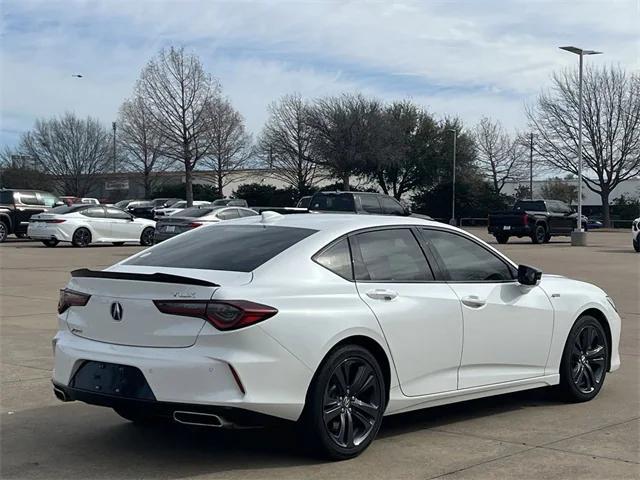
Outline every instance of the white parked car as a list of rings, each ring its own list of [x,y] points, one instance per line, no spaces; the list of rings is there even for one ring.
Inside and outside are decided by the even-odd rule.
[[[173,215],[178,212],[187,208],[187,202],[183,200],[184,201],[179,201],[173,204],[169,207],[154,209],[154,216],[168,216]],[[204,201],[193,201],[193,207],[210,206],[212,202]]]
[[[59,331],[55,337],[54,391],[58,398],[111,407],[124,418],[141,423],[165,416],[181,423],[218,427],[254,425],[275,419],[300,422],[317,450],[336,460],[356,456],[376,437],[383,416],[443,404],[557,384],[570,402],[594,399],[602,387],[607,373],[619,368],[620,319],[610,298],[597,286],[518,265],[484,242],[455,227],[411,217],[361,215],[265,214],[204,226],[168,240],[101,271],[77,270],[61,295],[59,305]]]
[[[111,243],[119,245],[129,242],[135,242],[145,246],[153,244],[155,221],[142,218],[136,218],[124,211],[116,207],[85,204],[76,204],[69,206],[62,206],[52,209],[45,213],[34,215],[30,218],[27,234],[32,239],[41,240],[47,247],[54,247],[60,242],[70,242],[77,247],[85,247],[92,243]]]

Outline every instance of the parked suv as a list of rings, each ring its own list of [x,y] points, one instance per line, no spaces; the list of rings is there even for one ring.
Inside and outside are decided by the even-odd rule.
[[[14,234],[18,237],[26,236],[28,226],[30,217],[35,214],[41,213],[53,207],[65,204],[56,196],[48,192],[36,190],[20,189],[0,189],[0,243],[4,242],[9,234]]]
[[[362,214],[394,215],[405,216],[411,215],[410,209],[402,205],[399,201],[392,197],[384,194],[364,192],[352,192],[326,191],[314,194],[311,199],[309,206],[309,211],[314,212],[338,212]]]

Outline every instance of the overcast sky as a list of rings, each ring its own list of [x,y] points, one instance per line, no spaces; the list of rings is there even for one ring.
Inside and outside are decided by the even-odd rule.
[[[98,117],[110,126],[123,99],[130,95],[141,68],[160,48],[171,45],[182,46],[200,56],[208,71],[219,79],[225,93],[245,118],[248,128],[257,135],[266,117],[266,106],[286,93],[297,91],[310,98],[344,92],[361,92],[387,100],[410,98],[440,116],[459,116],[469,126],[485,115],[499,119],[510,129],[526,128],[524,107],[547,84],[552,71],[577,65],[577,57],[557,49],[564,44],[605,51],[605,55],[587,58],[588,64],[616,63],[636,72],[640,67],[640,0],[567,1],[557,0],[470,0],[349,2],[345,1],[286,1],[144,0],[66,1],[2,0],[1,85],[1,145],[16,145],[21,132],[29,129],[36,118],[58,115],[66,111]],[[83,79],[71,77],[78,72]]]

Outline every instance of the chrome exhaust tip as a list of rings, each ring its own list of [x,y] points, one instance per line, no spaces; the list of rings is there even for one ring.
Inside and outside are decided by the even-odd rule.
[[[71,401],[66,395],[64,391],[58,387],[54,386],[53,389],[54,390],[54,394],[59,400],[63,402],[67,402]]]
[[[195,426],[217,427],[217,428],[230,426],[230,423],[226,421],[218,415],[197,412],[181,411],[173,411],[173,417],[174,421],[183,424]]]

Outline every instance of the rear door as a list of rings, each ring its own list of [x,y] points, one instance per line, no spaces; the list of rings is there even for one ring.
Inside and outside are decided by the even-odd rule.
[[[94,207],[90,207],[79,212],[82,215],[87,218],[88,223],[93,231],[94,235],[93,241],[98,241],[106,238],[107,239],[111,238],[112,232],[110,221],[106,217],[105,208],[101,206],[96,206]]]
[[[459,301],[452,289],[444,282],[435,282],[433,273],[411,228],[389,228],[368,231],[350,237],[353,249],[356,283],[359,295],[377,317],[391,350],[403,393],[409,397],[456,390],[457,386],[457,375],[462,349],[462,315]]]

